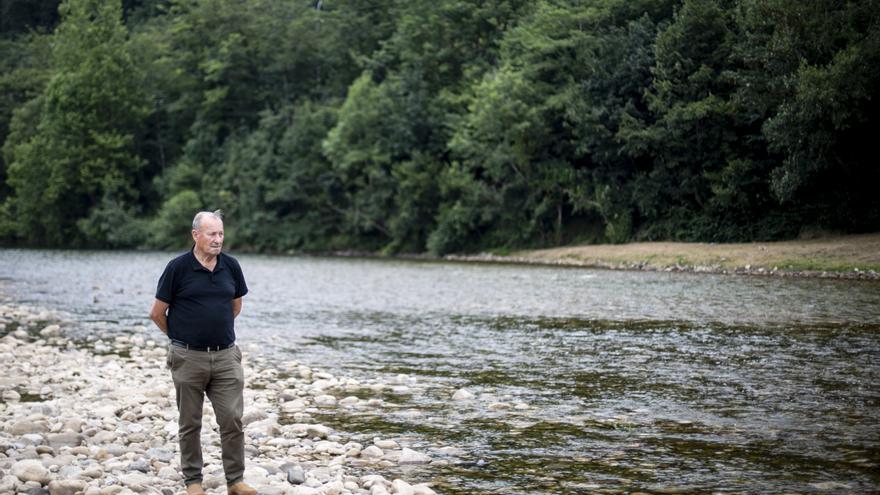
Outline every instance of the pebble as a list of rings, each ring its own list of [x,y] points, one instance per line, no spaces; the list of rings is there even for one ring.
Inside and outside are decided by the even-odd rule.
[[[127,495],[144,494],[179,495],[183,493],[177,442],[177,414],[173,387],[165,363],[166,348],[140,334],[122,335],[97,341],[94,349],[104,346],[106,355],[93,354],[62,338],[62,325],[49,324],[35,334],[23,330],[0,337],[0,357],[9,356],[8,369],[0,379],[0,494],[69,495]],[[377,438],[366,448],[326,426],[314,423],[310,414],[318,407],[343,406],[358,413],[387,406],[382,399],[362,399],[351,394],[338,401],[333,393],[353,393],[372,386],[292,363],[281,363],[287,378],[279,379],[278,363],[261,360],[258,348],[250,350],[245,366],[245,401],[248,406],[243,416],[248,463],[244,478],[264,495],[305,495],[394,494],[431,495],[435,493],[426,485],[412,485],[400,478],[390,482],[378,474],[357,478],[345,474],[353,466],[390,467],[431,462],[430,457],[400,446],[396,440]],[[202,444],[207,469],[203,485],[210,494],[223,493],[225,488],[216,423],[210,403],[206,401]],[[417,381],[401,374],[394,385],[375,384],[380,389],[402,394],[416,393]],[[13,313],[23,321],[31,321],[24,311],[0,303],[0,321],[10,321]],[[20,402],[23,391],[41,396],[41,402]],[[48,314],[32,321],[52,321]],[[144,333],[148,330],[141,327],[132,331]]]
[[[302,484],[306,481],[304,470],[299,466],[295,466],[287,470],[287,479],[289,483],[296,485]]]

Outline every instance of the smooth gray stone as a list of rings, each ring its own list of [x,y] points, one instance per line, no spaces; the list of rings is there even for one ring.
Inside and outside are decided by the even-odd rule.
[[[305,482],[305,474],[302,468],[298,466],[296,466],[287,470],[287,478],[289,483],[297,485],[301,484]]]

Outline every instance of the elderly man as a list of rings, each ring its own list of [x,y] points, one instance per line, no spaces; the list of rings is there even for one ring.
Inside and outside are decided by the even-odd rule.
[[[240,349],[235,345],[234,319],[241,311],[243,297],[248,291],[239,263],[231,256],[221,253],[224,235],[221,211],[199,212],[192,221],[193,249],[169,262],[160,278],[150,318],[170,340],[167,364],[171,371],[179,413],[179,441],[182,470],[188,495],[204,494],[201,484],[203,463],[200,437],[204,396],[210,398],[220,429],[222,457],[228,495],[255,495],[256,491],[242,481],[244,473],[244,437],[242,423],[244,383]]]

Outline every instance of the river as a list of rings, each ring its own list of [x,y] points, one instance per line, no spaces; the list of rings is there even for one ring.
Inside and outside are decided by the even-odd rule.
[[[401,439],[438,461],[428,466],[399,468],[382,474],[433,484],[439,494],[684,493],[871,493],[880,490],[880,286],[871,282],[614,271],[545,267],[389,260],[239,255],[250,289],[236,325],[240,342],[260,347],[264,353],[363,381],[407,385],[409,393],[378,392],[387,404],[377,411],[352,413],[328,406],[315,419],[367,444],[375,436]],[[82,341],[140,328],[157,340],[162,336],[146,319],[158,278],[171,253],[0,250],[0,298],[59,311]],[[457,402],[450,397],[463,387],[476,398]],[[355,394],[365,399],[371,392],[367,387]]]

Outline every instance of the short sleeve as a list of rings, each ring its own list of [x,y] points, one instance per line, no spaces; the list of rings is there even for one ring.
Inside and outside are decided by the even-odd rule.
[[[248,293],[248,288],[245,281],[242,270],[236,259],[232,264],[233,268],[232,270],[235,282],[235,294],[233,299],[237,299],[242,297]]]
[[[173,262],[169,262],[159,280],[155,298],[168,304],[172,304],[174,297],[175,271],[175,263]]]

